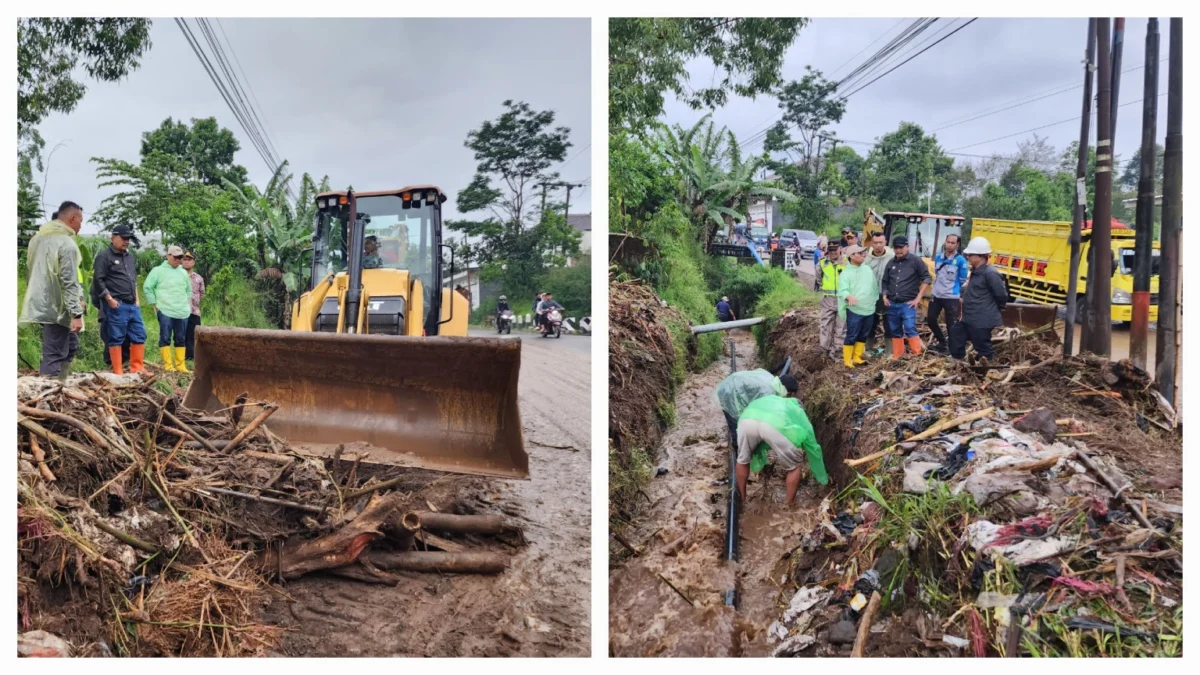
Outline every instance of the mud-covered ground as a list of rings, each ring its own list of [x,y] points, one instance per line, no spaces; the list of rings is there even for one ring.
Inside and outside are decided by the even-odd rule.
[[[519,393],[531,480],[471,479],[455,500],[481,513],[500,513],[523,528],[524,546],[460,538],[473,549],[513,554],[510,569],[497,576],[408,574],[398,586],[377,585],[318,575],[289,584],[263,608],[263,621],[287,628],[277,655],[296,656],[588,656],[590,643],[590,339],[573,335],[554,340],[524,336]]]
[[[677,656],[685,657],[768,656],[772,649],[766,641],[766,628],[779,616],[781,575],[786,575],[788,553],[802,533],[813,529],[812,515],[826,490],[806,476],[794,506],[785,507],[782,475],[769,478],[765,488],[760,476],[751,476],[740,522],[739,562],[732,566],[724,560],[725,527],[729,488],[727,427],[714,395],[717,384],[730,373],[729,354],[703,372],[689,377],[675,398],[677,424],[665,433],[658,451],[657,466],[668,472],[655,478],[645,493],[650,505],[639,524],[625,533],[628,541],[642,550],[639,556],[628,558],[610,573],[610,653],[618,657]],[[734,331],[738,370],[759,368],[752,335],[747,331]],[[725,606],[725,594],[736,585],[738,610]]]

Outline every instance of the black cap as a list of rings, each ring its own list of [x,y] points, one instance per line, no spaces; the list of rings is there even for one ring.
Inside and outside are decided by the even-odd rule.
[[[798,391],[798,382],[795,377],[794,377],[789,374],[784,374],[779,377],[779,381],[784,387],[787,392],[794,394]]]
[[[119,224],[113,228],[112,233],[114,235],[129,239],[133,238],[133,232],[132,228],[124,224]]]
[[[901,235],[894,238],[892,244],[893,247],[896,248],[903,247],[908,245],[908,240],[906,236]]]

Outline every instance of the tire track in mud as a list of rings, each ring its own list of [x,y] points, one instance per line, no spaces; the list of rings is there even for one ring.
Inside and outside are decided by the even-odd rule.
[[[818,486],[806,477],[794,508],[785,508],[782,476],[769,479],[765,490],[761,477],[752,475],[740,520],[739,561],[735,566],[724,560],[724,533],[729,487],[727,426],[714,394],[717,386],[730,372],[727,352],[724,358],[701,373],[690,375],[675,396],[676,425],[665,433],[659,448],[657,467],[668,469],[666,475],[655,478],[646,492],[650,505],[636,526],[625,537],[643,552],[610,572],[610,654],[619,657],[679,656],[687,657],[766,656],[773,650],[766,640],[766,628],[779,615],[781,578],[789,572],[785,555],[811,526]],[[759,368],[753,336],[746,330],[733,331],[739,370]],[[725,592],[737,583],[738,610],[723,605]],[[664,577],[688,598],[691,604],[663,581]]]
[[[522,527],[526,545],[517,549],[497,543],[472,542],[472,548],[512,554],[509,570],[497,576],[401,574],[403,580],[395,587],[375,585],[320,575],[304,578],[281,589],[288,597],[274,597],[264,608],[265,621],[288,628],[279,650],[279,656],[588,656],[590,651],[590,350],[523,339],[519,400],[530,466],[531,480],[470,479],[456,500],[485,512],[500,512]]]

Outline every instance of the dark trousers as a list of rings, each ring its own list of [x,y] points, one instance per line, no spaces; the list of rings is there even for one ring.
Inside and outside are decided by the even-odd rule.
[[[188,320],[185,339],[186,343],[186,359],[194,361],[195,332],[196,327],[201,325],[201,317],[197,314],[191,314]]]
[[[39,369],[40,374],[53,377],[57,377],[70,369],[70,365],[78,352],[79,344],[78,333],[73,332],[67,327],[57,324],[42,324],[43,329],[42,340],[42,357]]]
[[[159,347],[167,347],[172,345],[172,340],[175,347],[185,347],[188,318],[177,319],[167,316],[160,311],[157,314],[160,329],[159,338]]]
[[[994,351],[991,338],[992,332],[992,327],[980,327],[962,322],[958,322],[949,328],[949,348],[951,356],[956,359],[961,359],[965,357],[967,343],[969,340],[978,355],[990,359],[994,357]]]
[[[872,342],[879,329],[882,325],[883,336],[885,340],[890,339],[891,335],[890,328],[886,319],[886,307],[883,303],[882,299],[877,301],[875,313],[872,316],[871,326],[869,334]]]
[[[846,312],[844,346],[852,346],[859,342],[865,343],[871,332],[874,314],[860,315],[848,310]]]
[[[939,322],[939,314],[945,314],[947,334],[957,321],[960,314],[961,300],[956,298],[932,298],[928,304],[927,322],[937,342],[945,344],[948,338],[942,332]]]

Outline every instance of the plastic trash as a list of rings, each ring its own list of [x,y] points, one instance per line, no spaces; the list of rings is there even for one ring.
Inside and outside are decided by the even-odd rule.
[[[1157,639],[1158,635],[1126,627],[1118,626],[1108,622],[1092,618],[1076,616],[1067,621],[1066,627],[1077,630],[1094,630],[1109,634],[1114,634],[1120,637],[1131,637],[1150,640]]]

